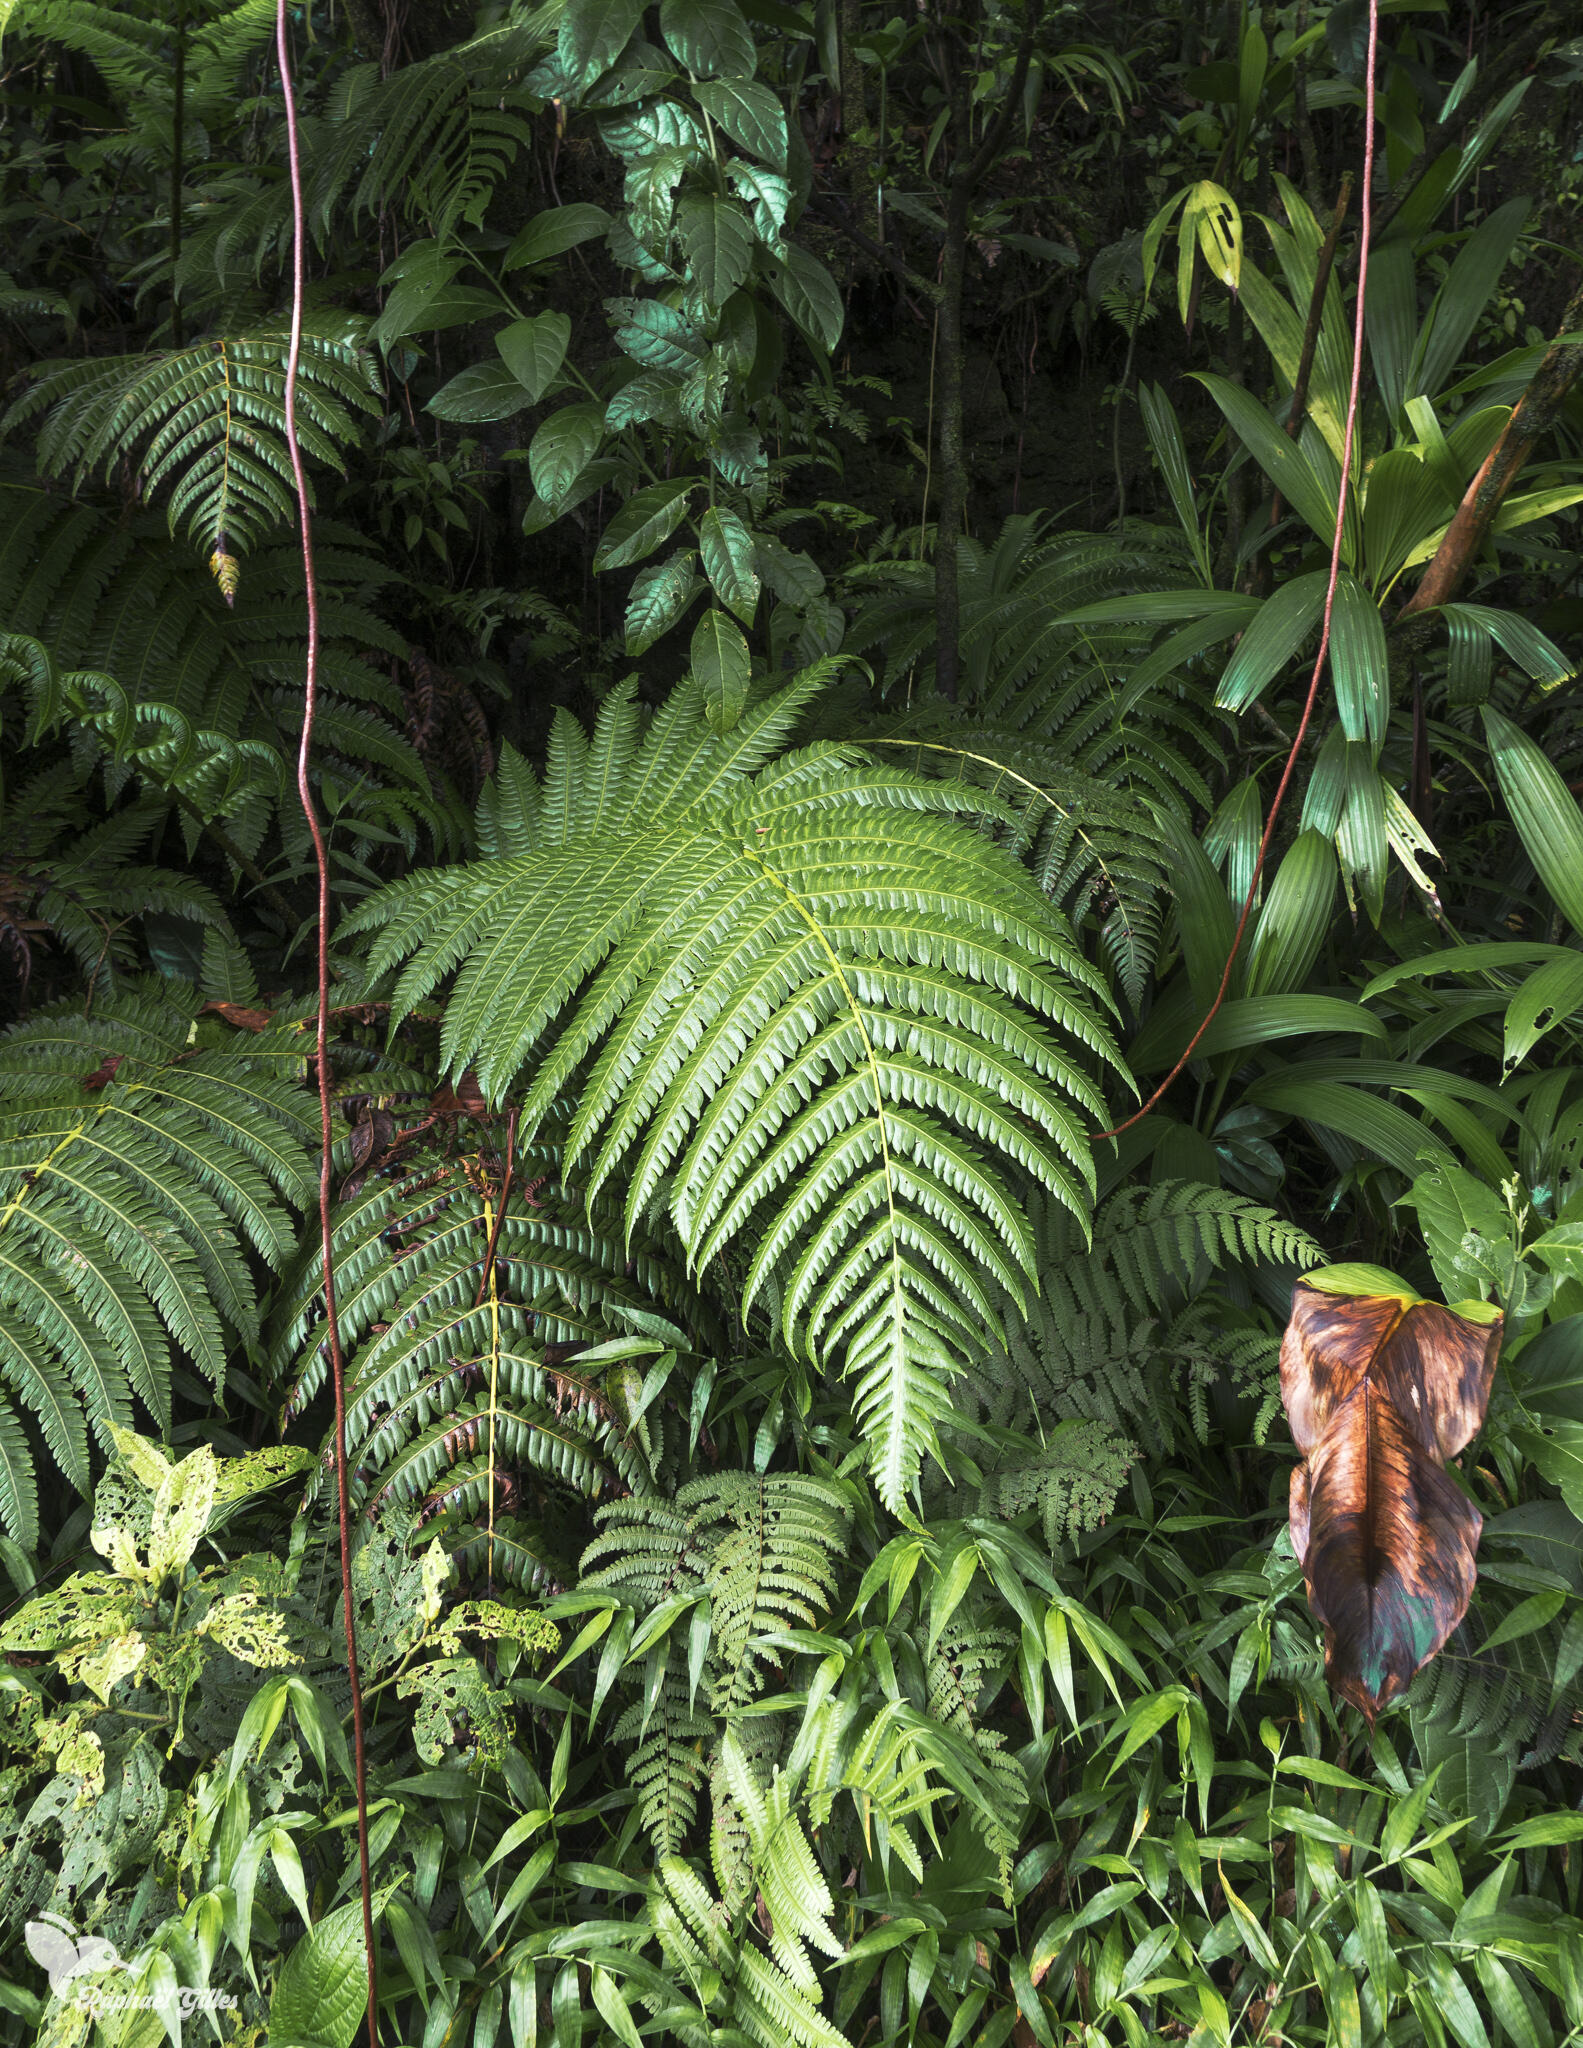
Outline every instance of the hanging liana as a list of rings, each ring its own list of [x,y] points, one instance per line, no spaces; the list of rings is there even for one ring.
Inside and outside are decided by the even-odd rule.
[[[316,707],[320,629],[310,504],[303,459],[296,431],[295,403],[303,324],[306,221],[298,124],[290,61],[287,0],[277,0],[276,45],[286,123],[293,224],[291,321],[284,395],[284,423],[298,512],[307,618],[304,712],[297,764],[297,793],[312,838],[318,879],[316,1061],[321,1130],[319,1197],[323,1285],[334,1400],[334,1442],[343,1612],[351,1703],[361,1895],[367,1976],[367,2037],[370,2048],[377,2048],[377,1975],[372,1906],[367,1801],[365,1736],[352,1584],[344,1366],[336,1308],[330,1211],[333,1158],[331,1080],[328,1046],[330,877],[326,843],[313,798],[309,772]]]

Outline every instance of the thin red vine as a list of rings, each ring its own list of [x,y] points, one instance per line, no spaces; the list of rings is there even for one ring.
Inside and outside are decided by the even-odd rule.
[[[293,219],[291,324],[284,393],[285,432],[297,500],[307,614],[307,642],[304,713],[297,764],[297,793],[314,845],[318,884],[316,1064],[321,1123],[320,1196],[321,1258],[334,1402],[334,1445],[344,1626],[351,1699],[360,1877],[368,1993],[366,2016],[369,2048],[377,2048],[377,1973],[372,1907],[367,1799],[365,1735],[352,1583],[344,1363],[337,1316],[330,1214],[333,1161],[331,1074],[328,1049],[330,880],[327,846],[311,792],[309,769],[318,686],[319,610],[308,484],[296,430],[295,405],[303,326],[306,225],[299,136],[288,40],[288,0],[277,0],[276,44],[285,114]]]
[[[1095,1142],[1117,1137],[1148,1116],[1183,1071],[1227,996],[1234,964],[1251,914],[1274,830],[1310,723],[1329,651],[1334,600],[1340,571],[1351,460],[1361,382],[1375,150],[1375,85],[1379,0],[1370,0],[1365,95],[1365,147],[1361,206],[1359,263],[1350,387],[1345,424],[1337,510],[1319,646],[1302,714],[1289,750],[1261,838],[1256,862],[1216,995],[1176,1064],[1138,1110],[1116,1127],[1095,1134]]]

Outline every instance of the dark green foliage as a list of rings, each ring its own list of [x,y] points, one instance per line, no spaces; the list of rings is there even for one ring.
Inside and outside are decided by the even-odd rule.
[[[1564,2048],[1583,2028],[1583,1250],[1583,816],[1577,804],[1576,394],[1559,410],[1449,606],[1401,617],[1454,509],[1560,327],[1579,178],[1564,11],[1384,16],[1365,372],[1329,659],[1235,961],[1229,950],[1305,693],[1325,592],[1359,266],[1354,204],[1320,308],[1301,417],[1286,431],[1330,202],[1359,164],[1364,11],[931,9],[615,0],[482,12],[353,0],[287,16],[308,208],[302,426],[324,630],[308,781],[330,844],[330,1218],[340,1319],[383,2048],[1151,2048]],[[292,224],[271,0],[6,0],[0,521],[1,975],[0,1310],[0,2048],[156,2048],[194,2038],[351,2048],[365,1995],[317,1181],[315,868],[296,790],[307,624],[282,412]],[[1291,1542],[1273,1363],[1296,1276],[1320,1261],[1399,1267],[1417,1293],[1500,1306],[1506,1342],[1485,1422],[1445,1481],[1483,1526],[1473,1603],[1441,1653],[1370,1729],[1333,1692]],[[1150,1114],[1129,1123],[1226,984],[1226,999]]]

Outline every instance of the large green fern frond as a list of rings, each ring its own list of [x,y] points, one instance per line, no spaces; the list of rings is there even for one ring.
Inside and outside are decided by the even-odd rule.
[[[31,420],[41,420],[35,443],[38,466],[46,476],[72,475],[76,484],[135,458],[144,501],[169,492],[168,519],[172,534],[184,523],[189,538],[219,562],[247,551],[269,528],[293,522],[295,503],[285,435],[285,334],[217,337],[157,354],[44,363],[0,424],[5,435]],[[303,337],[297,392],[297,433],[306,455],[340,468],[342,449],[356,438],[355,414],[379,409],[370,358],[341,337],[309,332]]]
[[[258,1337],[258,1306],[245,1248],[278,1265],[296,1239],[287,1205],[311,1200],[310,1149],[315,1134],[305,1095],[250,1056],[246,1038],[213,1025],[224,1043],[197,1043],[195,996],[174,986],[103,1000],[87,1018],[65,1006],[46,1011],[0,1038],[0,1370],[71,1485],[85,1492],[89,1483],[88,1425],[107,1447],[110,1425],[130,1423],[133,1396],[162,1428],[168,1423],[173,1344],[218,1388],[225,1378],[228,1331],[247,1343]],[[0,1510],[17,1542],[36,1541],[29,1437],[9,1410],[1,1420],[13,1477],[0,1491]]]
[[[937,700],[864,741],[890,758],[899,758],[922,774],[943,774],[982,786],[1016,816],[1005,842],[1028,861],[1038,882],[1079,928],[1090,918],[1098,927],[1102,949],[1134,1009],[1140,1005],[1158,945],[1168,887],[1168,841],[1152,807],[1131,791],[1096,775],[1075,772],[1064,748],[1017,731],[965,722]]]
[[[608,700],[592,743],[563,716],[543,787],[511,761],[480,807],[480,835],[495,857],[382,890],[346,927],[375,929],[374,971],[405,961],[392,1012],[399,1020],[455,971],[441,1042],[448,1071],[472,1067],[495,1100],[527,1069],[524,1129],[534,1130],[574,1075],[587,1068],[566,1151],[595,1192],[620,1174],[629,1228],[660,1201],[700,1273],[735,1246],[747,1263],[742,1306],[771,1303],[785,1341],[848,1369],[884,1498],[900,1503],[936,1435],[954,1365],[990,1342],[997,1323],[987,1281],[1017,1298],[1036,1268],[1021,1193],[1039,1185],[1082,1220],[1095,1182],[1083,1123],[1105,1113],[1092,1070],[1120,1061],[1089,1000],[1104,987],[1025,868],[967,823],[998,807],[980,790],[874,766],[848,748],[818,745],[772,758],[813,683],[762,699],[724,740],[709,733],[697,684],[684,683],[645,733],[628,691]]]
[[[1050,1541],[1107,1514],[1140,1444],[1153,1455],[1170,1452],[1182,1433],[1207,1435],[1206,1391],[1220,1378],[1258,1399],[1257,1429],[1266,1428],[1277,1404],[1272,1389],[1277,1336],[1206,1293],[1221,1269],[1246,1264],[1308,1267],[1323,1256],[1307,1232],[1241,1196],[1189,1182],[1119,1190],[1100,1209],[1090,1246],[1084,1248],[1061,1209],[1044,1203],[1035,1215],[1043,1295],[1024,1309],[1005,1303],[1006,1348],[986,1364],[969,1363],[964,1391],[990,1439],[974,1448],[985,1510],[1040,1507]],[[1068,1457],[1088,1440],[1091,1470],[1080,1478],[1067,1470]]]
[[[506,20],[461,44],[382,78],[374,64],[359,67],[343,80],[310,136],[309,210],[322,237],[339,218],[357,221],[393,208],[441,239],[463,220],[479,226],[490,195],[531,139],[530,117],[544,102],[522,89],[522,75],[544,46],[543,30],[530,15]]]

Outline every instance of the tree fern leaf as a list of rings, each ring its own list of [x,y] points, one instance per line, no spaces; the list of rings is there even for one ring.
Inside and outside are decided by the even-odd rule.
[[[903,1505],[924,1455],[940,1456],[938,1430],[951,1412],[948,1387],[957,1369],[953,1330],[945,1336],[907,1296],[898,1252],[892,1252],[892,1270],[882,1298],[863,1327],[852,1334],[847,1347],[847,1372],[854,1380],[854,1410],[860,1429],[875,1447],[872,1467],[881,1499],[895,1512]]]
[[[441,1042],[452,1072],[469,1062],[497,1098],[558,1028],[526,1104],[529,1131],[590,1056],[593,1074],[572,1134],[573,1155],[593,1150],[593,1190],[630,1159],[628,1228],[662,1191],[696,1267],[750,1232],[749,1298],[771,1284],[794,1323],[835,1271],[863,1298],[874,1270],[903,1258],[931,1303],[909,1309],[921,1334],[902,1388],[971,1335],[968,1320],[935,1304],[945,1285],[958,1290],[965,1257],[1011,1279],[1032,1260],[1019,1189],[1041,1182],[1086,1214],[1093,1172],[1071,1104],[1100,1108],[1081,1056],[1117,1057],[1087,1003],[1104,985],[1023,869],[958,817],[995,810],[984,791],[874,766],[838,749],[804,749],[744,775],[706,731],[696,692],[680,691],[647,728],[626,699],[610,708],[590,743],[562,722],[534,824],[544,850],[476,864],[461,880],[390,890],[363,907],[379,972],[404,960],[395,1016],[457,969]],[[844,1196],[841,1229],[784,1290],[818,1211]],[[887,1176],[885,1229],[850,1192],[879,1170]],[[676,809],[628,806],[659,788],[675,792]],[[925,976],[910,999],[889,1000],[916,965]],[[852,1328],[835,1299],[823,1299],[830,1327]],[[997,1028],[976,1038],[967,1017]]]
[[[170,1354],[160,1323],[135,1279],[122,1265],[112,1248],[61,1204],[47,1197],[30,1201],[24,1210],[18,1211],[10,1226],[21,1244],[30,1244],[43,1269],[71,1294],[109,1348],[120,1370],[163,1428],[168,1427]]]
[[[37,1547],[39,1534],[36,1485],[31,1458],[22,1428],[8,1400],[0,1393],[0,1519],[12,1541],[29,1553]]]
[[[0,1305],[0,1371],[34,1415],[52,1456],[66,1478],[79,1493],[86,1495],[90,1485],[88,1444],[80,1400],[58,1367],[59,1348],[22,1316]],[[0,1288],[0,1304],[5,1304],[4,1290]],[[67,1370],[70,1375],[70,1356],[67,1352]]]

